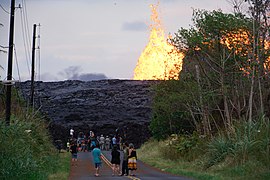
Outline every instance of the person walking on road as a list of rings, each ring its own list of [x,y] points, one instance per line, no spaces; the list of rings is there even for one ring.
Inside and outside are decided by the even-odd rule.
[[[120,167],[119,169],[120,165],[120,151],[119,153],[118,149],[116,145],[114,145],[111,153],[111,162],[113,166],[113,174],[112,174],[113,176],[118,174],[121,175],[120,172]]]
[[[110,141],[111,141],[109,137],[110,136],[106,136],[105,141],[105,149],[107,152],[110,148]]]
[[[116,136],[113,136],[112,141],[112,147],[116,145],[117,145],[117,141]]]
[[[128,147],[127,143],[124,143],[123,146],[123,155],[122,168],[122,172],[121,176],[126,175],[124,176],[128,176],[129,175],[128,164],[128,156],[129,150],[128,152]]]
[[[72,155],[72,163],[73,161],[72,165],[76,165],[75,162],[77,162],[77,154],[78,150],[76,140],[73,140],[70,147],[70,151]]]
[[[74,131],[72,127],[70,130],[70,137],[73,138],[74,136]]]
[[[99,171],[100,173],[101,163],[101,149],[100,151],[99,146],[97,143],[92,152],[92,153],[95,166],[96,171],[95,174],[96,177],[100,176]]]
[[[99,145],[100,143],[100,148],[101,150],[105,150],[105,138],[102,134],[100,137]]]
[[[133,144],[131,143],[129,144],[129,148],[128,163],[128,168],[131,172],[130,173],[131,176],[135,176],[134,171],[137,170],[137,156],[136,151]]]
[[[97,144],[97,139],[95,137],[93,132],[91,133],[92,135],[90,137],[91,142],[90,149],[91,150],[93,150],[95,148],[98,143]]]

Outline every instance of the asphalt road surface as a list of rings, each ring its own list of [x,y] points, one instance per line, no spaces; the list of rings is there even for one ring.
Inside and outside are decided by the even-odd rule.
[[[94,173],[95,175],[95,169],[92,157],[92,153],[90,152],[79,152],[78,155],[78,161],[76,162],[71,162],[71,168],[69,178],[69,180],[85,180],[94,179],[105,180],[109,179],[111,180],[116,179],[120,180],[121,179],[126,180],[130,179],[135,180],[191,180],[191,178],[189,178],[181,176],[177,176],[169,173],[163,172],[157,169],[145,164],[139,160],[138,159],[137,165],[138,169],[135,173],[136,176],[112,176],[112,171],[110,161],[111,157],[110,156],[110,151],[102,151],[102,161],[103,159],[102,166],[100,172],[100,176],[95,178]]]

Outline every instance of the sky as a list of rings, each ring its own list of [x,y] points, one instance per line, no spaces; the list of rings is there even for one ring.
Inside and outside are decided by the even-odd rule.
[[[69,79],[77,79],[84,80],[104,78],[117,79],[132,79],[134,69],[141,53],[147,44],[150,32],[149,26],[151,22],[150,17],[151,13],[150,4],[157,4],[158,0],[16,0],[16,7],[22,6],[16,9],[15,14],[15,35],[14,40],[16,55],[14,52],[13,67],[13,79],[21,81],[29,80],[31,76],[30,70],[31,60],[33,24],[40,24],[37,29],[36,48],[36,80],[49,81],[59,81]],[[227,0],[160,0],[159,9],[162,22],[166,34],[173,34],[182,27],[187,29],[192,23],[192,9],[201,9],[212,10],[222,9],[223,12],[231,12],[232,8]],[[10,0],[0,0],[0,23],[4,25],[0,27],[0,46],[8,46],[10,9]],[[0,80],[5,80],[7,76],[7,69],[8,53],[0,53],[0,65],[4,68],[0,70]]]

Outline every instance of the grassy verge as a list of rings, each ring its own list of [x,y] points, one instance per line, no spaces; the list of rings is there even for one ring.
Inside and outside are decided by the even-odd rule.
[[[37,180],[35,179],[44,180],[49,178],[47,177],[53,177],[50,179],[67,179],[69,171],[69,153],[58,153],[58,152],[53,145],[44,121],[42,118],[22,115],[23,116],[18,115],[16,116],[12,116],[10,125],[8,126],[5,124],[4,119],[0,117],[0,179],[18,179]],[[54,177],[62,177],[60,178],[52,178]]]
[[[168,146],[165,141],[159,141],[151,140],[144,144],[138,151],[138,158],[148,164],[167,172],[197,179],[204,180],[222,180],[237,179],[241,180],[248,179],[270,179],[270,172],[268,168],[262,163],[256,160],[251,159],[242,164],[234,164],[232,159],[228,158],[222,162],[215,165],[210,168],[205,169],[204,165],[207,160],[206,155],[202,153],[195,159],[188,161],[183,157],[178,156],[177,158],[169,158],[173,156],[175,157],[175,153],[173,149]],[[170,154],[170,156],[167,155]]]
[[[213,179],[213,174],[205,172],[202,171],[199,162],[185,162],[178,158],[177,160],[173,160],[164,156],[164,148],[166,148],[166,143],[167,142],[163,141],[150,140],[141,147],[138,151],[138,155],[139,159],[150,165],[160,169],[164,171],[179,175],[196,178],[197,179]],[[169,152],[172,150],[168,148],[167,149],[167,153],[169,153],[173,154],[175,152]]]
[[[46,122],[40,115],[38,112],[33,112],[31,108],[26,108],[24,102],[19,95],[17,91],[13,88],[12,95],[12,113],[9,126],[5,124],[5,98],[4,94],[0,94],[0,179],[7,180],[19,179],[38,180],[68,179],[70,168],[69,166],[70,162],[70,153],[58,153],[52,142],[52,140],[49,134]],[[3,88],[0,83],[0,89],[4,89]]]
[[[48,176],[48,180],[67,180],[69,175],[70,167],[70,157],[71,157],[69,152],[64,152],[64,151],[60,153],[59,154],[59,165],[56,169],[55,172],[54,172]]]

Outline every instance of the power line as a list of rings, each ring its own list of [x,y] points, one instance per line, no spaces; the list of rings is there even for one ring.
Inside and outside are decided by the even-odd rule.
[[[17,56],[16,48],[15,47],[15,43],[14,45],[14,53],[16,62],[17,70],[19,81],[21,81],[20,73],[19,68]]]
[[[1,9],[6,13],[9,14],[11,13],[9,12],[0,4]]]
[[[25,32],[23,16],[23,12],[22,12],[23,10],[21,8],[21,23],[22,29],[21,27],[22,31],[22,35],[24,46],[25,53],[27,65],[28,71],[30,75],[30,69],[28,60],[29,61],[30,59],[30,52],[29,52],[30,50],[28,46],[27,41],[25,36],[26,36]],[[28,48],[29,50],[29,51],[27,50]]]
[[[24,43],[25,53],[27,65],[29,76],[31,76],[30,67],[30,57],[31,41],[29,27],[28,17],[27,12],[27,8],[26,1],[24,0],[22,0],[22,6],[20,6],[21,12],[21,22],[23,38]]]
[[[28,19],[27,8],[26,1],[24,0],[22,0],[23,7],[24,9],[25,14],[24,18],[25,16],[26,31],[28,36],[29,44],[31,44],[31,37],[30,39],[31,35],[30,37],[29,23]]]

